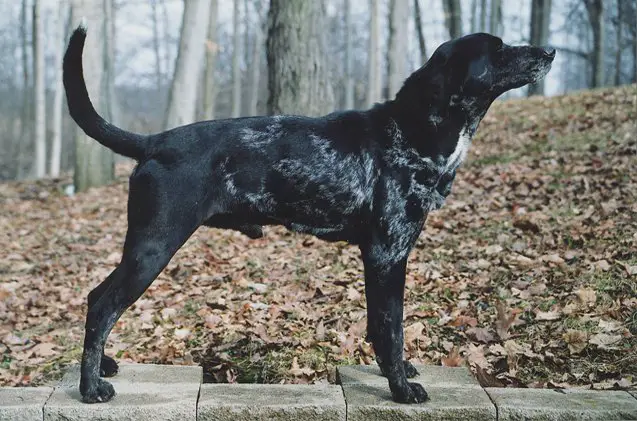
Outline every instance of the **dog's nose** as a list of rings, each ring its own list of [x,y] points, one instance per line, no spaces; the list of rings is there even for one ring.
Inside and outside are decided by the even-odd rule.
[[[544,47],[542,48],[544,55],[545,55],[551,58],[555,57],[556,52],[555,48],[549,47]]]

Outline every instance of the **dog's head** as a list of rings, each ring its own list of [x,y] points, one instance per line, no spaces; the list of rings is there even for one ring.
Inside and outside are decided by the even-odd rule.
[[[521,87],[539,80],[547,74],[555,56],[555,49],[549,48],[526,46],[511,46],[504,44],[500,38],[484,33],[477,33],[446,42],[439,47],[424,66],[413,74],[406,82],[398,97],[406,91],[422,90],[418,93],[428,99],[429,105],[439,106],[443,103],[447,105],[458,97],[462,100],[476,100],[488,106],[495,98],[509,90]]]

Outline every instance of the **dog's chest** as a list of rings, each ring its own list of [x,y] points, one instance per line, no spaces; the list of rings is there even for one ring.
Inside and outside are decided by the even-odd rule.
[[[463,130],[459,135],[454,149],[449,156],[438,155],[434,157],[422,156],[412,149],[402,149],[395,154],[400,156],[394,160],[398,165],[404,181],[402,185],[407,187],[404,192],[409,201],[418,203],[421,208],[426,212],[440,208],[443,204],[446,197],[449,193],[454,179],[456,170],[466,158],[471,142],[471,137],[468,132]]]

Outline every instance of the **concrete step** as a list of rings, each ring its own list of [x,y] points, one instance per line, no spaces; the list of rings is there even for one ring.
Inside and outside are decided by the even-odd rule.
[[[42,421],[43,417],[43,408],[47,400],[53,391],[52,387],[18,387],[12,388],[6,387],[0,389],[0,421],[8,420],[17,421]]]
[[[564,421],[637,420],[637,391],[596,391],[573,389],[559,391],[543,389],[482,388],[467,369],[432,366],[416,366],[421,375],[410,381],[422,383],[431,398],[423,404],[397,404],[392,401],[387,381],[376,366],[344,366],[337,369],[338,385],[203,384],[201,367],[133,364],[122,364],[118,375],[110,379],[116,390],[116,396],[109,403],[83,404],[79,392],[79,366],[72,366],[55,388],[40,387],[28,388],[0,388],[0,421],[27,421],[54,420],[58,421],[103,420],[158,421],[166,420],[233,421],[317,421],[321,420],[376,421],[396,420],[405,421],[486,420]]]
[[[420,375],[410,380],[424,386],[429,396],[429,401],[419,404],[398,404],[392,401],[387,379],[381,376],[379,366],[372,365],[368,366],[348,366],[338,367],[338,379],[343,388],[347,405],[347,421],[419,420],[425,421],[468,420],[496,420],[496,410],[489,398],[467,368],[462,367],[450,368],[446,367],[415,365]]]
[[[147,420],[158,421],[183,421],[196,419],[197,398],[202,380],[202,368],[195,366],[182,366],[131,364],[121,364],[119,374],[107,380],[113,384],[116,394],[111,401],[106,403],[86,404],[82,402],[79,390],[79,366],[72,367],[55,389],[44,407],[44,421],[62,421],[79,420],[106,421],[124,420],[137,421]]]
[[[497,407],[500,421],[524,420],[529,421],[570,421],[637,420],[637,400],[630,394],[624,391],[600,391],[573,389],[558,390],[546,389],[489,388],[485,389]]]
[[[346,421],[346,406],[342,390],[339,386],[329,385],[321,385],[229,384],[204,384],[201,389],[198,408],[197,421],[259,421],[263,420],[280,421]]]

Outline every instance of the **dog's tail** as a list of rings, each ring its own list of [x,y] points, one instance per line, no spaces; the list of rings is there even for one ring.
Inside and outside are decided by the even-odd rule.
[[[72,118],[87,135],[117,153],[138,160],[144,156],[147,147],[149,136],[141,135],[123,130],[111,124],[105,120],[97,113],[90,100],[83,75],[82,55],[86,37],[86,25],[83,21],[72,33],[63,61],[63,79],[69,111]]]

